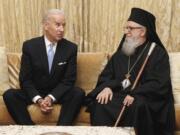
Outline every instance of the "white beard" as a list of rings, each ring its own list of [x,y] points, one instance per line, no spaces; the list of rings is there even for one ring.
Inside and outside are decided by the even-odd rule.
[[[136,38],[132,37],[133,38],[127,37],[129,38],[126,37],[124,42],[122,46],[122,49],[121,49],[124,54],[128,56],[130,56],[134,54],[136,50],[136,47],[140,45],[140,41]]]

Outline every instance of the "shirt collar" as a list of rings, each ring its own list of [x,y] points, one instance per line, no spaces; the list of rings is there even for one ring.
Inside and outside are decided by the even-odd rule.
[[[50,46],[48,45],[54,44],[54,46],[57,46],[57,42],[53,43],[50,41],[48,39],[45,35],[44,37],[46,48]]]

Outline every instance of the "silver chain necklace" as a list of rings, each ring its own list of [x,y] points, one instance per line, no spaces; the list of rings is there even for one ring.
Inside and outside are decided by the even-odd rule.
[[[133,69],[142,56],[147,47],[147,45],[149,42],[145,45],[145,46],[140,54],[132,66],[130,68],[130,57],[129,55],[128,62],[128,70],[126,75],[125,73],[125,79],[121,82],[122,84],[123,89],[125,89],[131,85],[131,83],[129,79],[131,75],[132,74],[130,74]]]

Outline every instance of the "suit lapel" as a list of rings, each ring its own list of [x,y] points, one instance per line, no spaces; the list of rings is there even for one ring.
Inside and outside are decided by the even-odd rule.
[[[41,56],[41,62],[43,66],[44,67],[47,74],[49,74],[49,70],[48,63],[47,54],[45,45],[44,36],[42,36],[40,44],[40,48],[39,52]]]

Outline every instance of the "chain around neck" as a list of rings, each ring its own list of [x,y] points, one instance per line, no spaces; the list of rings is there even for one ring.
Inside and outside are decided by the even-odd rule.
[[[131,67],[130,69],[130,57],[129,55],[128,64],[128,70],[127,74],[130,75],[130,73],[135,66],[142,56],[147,47],[147,46],[149,42],[145,45],[145,46],[142,51],[139,55],[135,62],[134,63]]]

